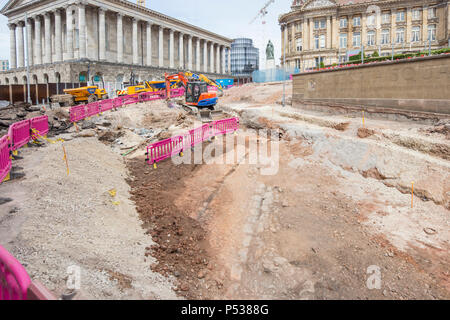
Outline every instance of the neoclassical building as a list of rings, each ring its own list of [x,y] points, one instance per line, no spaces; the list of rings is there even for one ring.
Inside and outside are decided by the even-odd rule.
[[[346,61],[349,55],[359,53],[361,49],[369,56],[376,51],[381,55],[387,55],[427,49],[435,49],[449,46],[450,36],[450,1],[446,0],[294,0],[290,12],[279,17],[279,22],[281,26],[282,46],[282,62],[284,53],[286,57],[286,64],[291,67],[296,67],[302,70],[315,67],[322,61],[326,65]]]
[[[164,72],[175,72],[182,70],[205,73],[218,77],[227,74],[231,70],[225,70],[225,59],[230,59],[228,54],[233,40],[124,0],[10,0],[0,12],[8,18],[10,33],[10,71],[0,73],[0,84],[25,84],[27,80],[27,60],[30,67],[29,77],[32,83],[78,83],[99,75],[108,87],[113,90],[133,74],[137,79],[155,79],[162,76]]]

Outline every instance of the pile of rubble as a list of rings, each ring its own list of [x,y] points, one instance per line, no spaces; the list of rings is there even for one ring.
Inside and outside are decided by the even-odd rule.
[[[47,115],[49,119],[49,123],[50,135],[55,135],[66,132],[72,125],[70,121],[69,110],[68,108],[47,109],[41,106],[35,106],[28,103],[21,102],[0,109],[0,135],[3,135],[7,133],[9,126],[16,122],[44,115]]]

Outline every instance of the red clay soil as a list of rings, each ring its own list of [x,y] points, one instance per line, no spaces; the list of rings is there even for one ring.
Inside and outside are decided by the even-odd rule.
[[[206,232],[197,221],[191,218],[174,205],[175,200],[186,187],[183,182],[184,178],[189,177],[196,171],[198,165],[190,165],[174,166],[170,160],[159,163],[156,170],[146,164],[143,158],[130,160],[127,164],[132,178],[128,182],[132,189],[132,199],[135,203],[144,227],[151,236],[156,245],[147,248],[146,256],[152,256],[158,260],[156,264],[151,265],[151,269],[166,276],[173,275],[177,280],[176,290],[178,294],[189,299],[201,298],[200,290],[198,282],[208,266],[209,260],[206,252],[207,246],[205,239]]]

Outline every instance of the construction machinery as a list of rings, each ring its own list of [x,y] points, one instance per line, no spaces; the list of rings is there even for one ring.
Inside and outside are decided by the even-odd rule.
[[[117,90],[116,92],[117,96],[122,96],[145,92],[155,92],[159,91],[164,90],[166,85],[165,81],[145,81],[144,83],[140,83],[137,85],[131,85],[122,90]],[[172,80],[171,82],[170,80],[170,87],[173,89],[178,87],[180,81],[176,80]]]
[[[223,90],[224,90],[223,86],[219,83],[215,81],[210,79],[204,75],[202,74],[196,74],[189,71],[185,72],[185,74],[187,77],[192,78],[203,81],[209,85],[212,86],[216,87],[218,90],[218,97],[223,96]]]
[[[196,79],[188,79],[184,72],[179,72],[181,73],[169,75],[165,72],[166,90],[166,96],[167,100],[170,100],[170,86],[169,84],[171,80],[179,80],[185,89],[185,100],[183,107],[195,115],[200,115],[201,120],[205,122],[212,121],[212,113],[216,104],[218,103],[218,100],[216,92],[208,92],[207,83]]]
[[[85,103],[91,103],[99,100],[108,99],[108,95],[105,89],[101,89],[97,86],[87,86],[83,87],[69,89],[65,89],[63,90],[65,94],[55,95],[51,96],[50,99],[52,103],[57,103],[61,106],[72,106],[76,104]]]

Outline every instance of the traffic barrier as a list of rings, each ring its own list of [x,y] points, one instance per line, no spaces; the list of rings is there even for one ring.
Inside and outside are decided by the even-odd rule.
[[[114,108],[114,103],[113,99],[108,99],[99,102],[100,109],[100,113],[102,113],[110,110]]]
[[[87,117],[91,117],[100,113],[99,102],[95,102],[93,103],[91,103],[86,105],[85,104],[86,112]]]
[[[142,92],[144,93],[140,93],[139,96],[140,102],[147,101],[152,101],[161,99],[161,93],[159,92]]]
[[[125,105],[136,103],[140,102],[139,101],[139,94],[132,94],[134,95],[130,95],[122,97],[123,100],[122,104]]]
[[[157,162],[164,160],[176,154],[180,154],[184,149],[184,136],[177,136],[149,145],[147,148],[147,162],[156,166]]]
[[[239,118],[231,118],[229,119],[218,120],[209,124],[205,124],[200,127],[191,130],[183,136],[178,136],[154,143],[147,146],[147,160],[148,164],[153,164],[156,168],[156,163],[166,159],[176,154],[178,154],[187,148],[191,147],[192,149],[196,145],[214,136],[225,134],[237,131],[239,128]]]
[[[239,129],[239,118],[233,118],[214,121],[211,125],[212,132],[211,134],[215,136],[218,135],[226,134],[232,132],[234,132]]]
[[[122,101],[122,97],[116,97],[118,98],[114,98],[113,101],[114,108],[118,108],[122,106],[123,105]]]
[[[185,89],[183,88],[178,88],[176,89],[171,89],[171,97],[175,98],[178,97],[183,96],[185,92]]]
[[[0,139],[0,183],[7,178],[9,173],[11,169],[12,164],[10,156],[9,141],[9,136],[6,135],[1,138]]]
[[[31,124],[30,125],[32,133],[31,136],[32,139],[35,140],[38,138],[38,134],[40,136],[45,136],[47,135],[49,131],[48,117],[49,116],[46,115],[42,116],[33,118],[30,120]]]
[[[27,144],[29,141],[31,137],[30,135],[31,131],[30,126],[30,120],[22,120],[24,121],[17,122],[11,125],[9,128],[8,134],[11,141],[11,150],[14,151]]]
[[[80,105],[78,106],[74,106],[70,108],[70,121],[73,122],[77,122],[82,120],[86,118],[86,110],[84,105]]]
[[[0,244],[0,300],[27,300],[27,291],[31,283],[31,280],[27,272],[23,266],[4,248]]]

